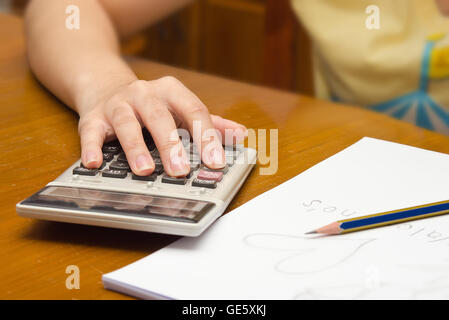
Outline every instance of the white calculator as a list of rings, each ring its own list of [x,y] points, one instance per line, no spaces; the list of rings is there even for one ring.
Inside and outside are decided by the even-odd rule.
[[[238,145],[225,147],[226,165],[223,169],[213,170],[204,166],[192,141],[182,142],[190,158],[191,173],[186,177],[174,178],[165,174],[158,152],[151,137],[144,135],[146,144],[152,155],[156,165],[155,171],[150,176],[138,176],[132,173],[118,140],[103,145],[103,163],[99,169],[86,169],[79,160],[57,178],[35,194],[17,204],[16,208],[19,216],[55,221],[152,232],[188,236],[198,236],[221,215],[244,182],[256,162],[256,150]]]

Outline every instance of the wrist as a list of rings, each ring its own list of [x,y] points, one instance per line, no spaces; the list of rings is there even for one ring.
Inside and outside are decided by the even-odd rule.
[[[88,112],[101,103],[110,97],[121,88],[137,80],[137,77],[127,65],[121,66],[120,65],[114,70],[97,70],[99,69],[81,73],[74,82],[73,88],[75,93],[74,98],[74,107],[80,116]]]
[[[121,77],[119,78],[104,80],[107,81],[100,84],[96,83],[93,85],[88,85],[86,89],[79,96],[76,100],[76,110],[80,116],[88,112],[106,100],[110,97],[121,88],[137,80],[137,77]]]

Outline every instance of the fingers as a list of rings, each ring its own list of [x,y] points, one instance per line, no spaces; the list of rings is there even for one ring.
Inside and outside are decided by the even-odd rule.
[[[193,136],[193,140],[201,153],[202,161],[209,167],[214,169],[223,168],[225,164],[224,152],[221,141],[217,134],[206,106],[190,91],[174,78],[166,78],[168,91],[166,91],[167,101],[177,114],[181,116],[183,121]]]
[[[139,109],[142,120],[152,136],[160,155],[165,171],[171,176],[179,177],[180,176],[186,176],[190,171],[189,161],[185,150],[179,138],[176,125],[172,115],[165,104],[163,102],[153,99],[145,99],[144,105]]]
[[[175,118],[179,120],[181,126],[189,130],[205,165],[211,168],[218,169],[225,166],[225,157],[222,143],[229,144],[241,142],[248,132],[245,127],[233,121],[210,115],[205,105],[189,90],[177,80],[171,77],[165,77],[158,80],[150,81],[139,80],[118,91],[103,104],[98,107],[109,130],[114,132],[120,142],[132,171],[138,175],[150,175],[154,170],[155,164],[144,141],[141,128],[142,122],[152,135],[166,173],[172,176],[186,176],[190,171],[189,160],[183,145],[179,138]],[[83,152],[82,156],[84,164],[88,167],[96,167],[100,166],[102,159],[101,147],[105,137],[106,129],[99,130],[94,126],[86,125],[80,133],[82,137]]]
[[[231,120],[225,119],[219,116],[215,115],[211,115],[212,122],[215,128],[215,129],[219,131],[222,138],[222,144],[227,145],[242,143],[248,134],[246,127],[238,123]]]
[[[143,138],[141,126],[131,106],[125,102],[121,101],[115,105],[111,104],[106,113],[108,120],[114,129],[116,135],[120,142],[132,171],[138,175],[149,175],[154,171],[155,165],[153,160],[146,146]]]
[[[80,121],[79,130],[81,145],[82,154],[81,157],[83,165],[87,168],[99,168],[103,161],[103,155],[101,150],[105,136],[105,132],[103,127],[100,123],[92,121],[88,122]]]

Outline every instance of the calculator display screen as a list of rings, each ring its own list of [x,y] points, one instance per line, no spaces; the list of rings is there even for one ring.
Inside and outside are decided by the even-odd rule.
[[[82,188],[50,186],[44,188],[29,198],[23,201],[23,204],[28,205],[74,210],[87,211],[121,214],[152,218],[196,223],[215,205],[212,202],[197,200],[141,194]]]

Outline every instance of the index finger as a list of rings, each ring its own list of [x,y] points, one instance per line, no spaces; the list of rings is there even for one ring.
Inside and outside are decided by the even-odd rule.
[[[186,125],[193,136],[193,140],[201,153],[201,157],[206,166],[215,169],[219,169],[225,167],[225,160],[223,147],[212,122],[211,117],[206,106],[202,103],[200,99],[178,81],[175,81],[170,87],[169,93],[167,95],[167,101],[175,110],[178,115],[180,115],[183,121]]]

